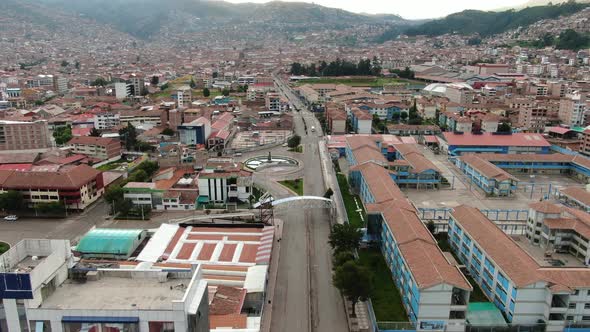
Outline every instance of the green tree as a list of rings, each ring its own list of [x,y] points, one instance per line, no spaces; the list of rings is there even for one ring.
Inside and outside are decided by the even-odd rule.
[[[76,61],[75,63],[75,67],[78,71],[80,69],[80,65],[81,66],[79,61]]]
[[[153,86],[157,86],[159,83],[159,77],[155,75],[153,76],[152,76],[150,80],[150,84]]]
[[[63,67],[67,67],[69,64],[69,62],[65,60],[62,60],[61,65]]]
[[[498,130],[496,131],[503,133],[508,133],[512,131],[512,129],[510,123],[504,122],[503,122],[498,125]]]
[[[149,176],[146,171],[145,171],[141,169],[138,170],[133,172],[133,174],[129,177],[129,181],[132,182],[146,182],[149,180]]]
[[[325,193],[323,197],[325,198],[329,198],[328,199],[332,197],[334,193],[332,189],[333,188],[328,188],[328,189]]]
[[[90,84],[93,86],[99,86],[103,87],[107,85],[108,85],[108,83],[104,78],[100,77],[96,79]]]
[[[196,84],[193,78],[192,77],[189,84],[191,89],[195,89],[197,85]]]
[[[337,224],[333,225],[329,238],[328,242],[333,249],[337,252],[344,251],[354,251],[359,248],[362,237],[362,232],[350,223],[344,224]]]
[[[222,91],[222,95],[227,97],[228,96],[230,95],[230,90],[226,88],[225,87]]]
[[[157,162],[153,161],[145,161],[138,165],[134,171],[142,170],[146,172],[150,178],[159,168],[159,166]]]
[[[576,50],[576,51],[582,48],[587,47],[590,43],[590,39],[587,35],[579,33],[572,29],[567,29],[560,34],[556,44],[556,48],[561,49]]]
[[[210,91],[206,86],[203,90],[203,96],[205,97],[209,97],[210,95]]]
[[[173,136],[175,133],[173,129],[169,128],[165,128],[161,133],[162,135]]]
[[[163,91],[169,88],[169,84],[167,83],[164,84],[160,86],[160,90]]]
[[[93,127],[89,134],[89,136],[94,137],[101,137],[101,131]]]
[[[56,144],[60,146],[65,144],[71,140],[73,136],[72,134],[72,130],[70,125],[69,125],[65,127],[60,127],[55,130],[54,130],[53,134]]]
[[[135,148],[137,151],[144,152],[151,152],[155,151],[155,147],[151,144],[147,142],[139,141],[137,141],[136,145],[135,143]]]
[[[373,291],[374,285],[372,272],[368,269],[355,261],[348,261],[336,268],[333,277],[333,283],[348,300],[352,302],[352,316],[356,318],[355,306],[358,301],[364,301],[369,298]]]
[[[370,71],[372,75],[376,76],[380,75],[382,70],[381,63],[377,57],[375,56],[374,56],[371,63],[371,67]]]
[[[341,252],[335,252],[332,258],[333,269],[334,271],[339,267],[345,264],[346,262],[355,260],[355,257],[353,253],[349,251],[345,251]]]
[[[400,117],[403,122],[405,122],[406,121],[408,117],[408,113],[406,112],[401,112]]]
[[[56,202],[36,203],[36,208],[39,212],[49,214],[56,214],[63,213],[65,210],[65,206],[63,202],[57,201]]]
[[[133,203],[131,200],[127,199],[122,199],[124,200],[116,201],[114,205],[116,213],[120,216],[127,216],[133,208]]]
[[[293,135],[288,141],[287,143],[289,148],[293,149],[299,146],[301,142],[301,137],[298,135]]]
[[[127,126],[119,130],[120,139],[124,142],[125,148],[129,151],[136,147],[137,141],[137,131],[135,127],[129,122]]]
[[[24,206],[24,200],[22,194],[18,191],[10,190],[6,192],[1,194],[0,195],[0,208],[4,210],[13,211],[21,210]]]
[[[119,186],[112,186],[108,188],[103,196],[105,200],[106,201],[111,204],[115,202],[117,202],[123,200],[124,196],[124,189]]]

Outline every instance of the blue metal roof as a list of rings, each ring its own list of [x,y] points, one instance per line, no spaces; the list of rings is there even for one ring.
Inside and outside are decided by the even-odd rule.
[[[79,323],[138,323],[140,318],[136,317],[121,317],[99,316],[62,316],[62,322]]]

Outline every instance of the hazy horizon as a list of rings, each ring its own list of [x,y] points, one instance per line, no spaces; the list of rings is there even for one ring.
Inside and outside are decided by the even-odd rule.
[[[492,0],[485,2],[477,2],[470,0],[415,0],[411,1],[389,0],[367,0],[363,1],[353,0],[290,0],[286,2],[304,2],[313,3],[328,7],[338,8],[357,13],[382,14],[395,14],[407,19],[415,19],[438,18],[467,9],[488,10],[493,10],[504,7],[519,6],[529,1],[525,0]],[[262,3],[269,2],[273,0],[225,0],[232,3],[245,3],[249,2]]]

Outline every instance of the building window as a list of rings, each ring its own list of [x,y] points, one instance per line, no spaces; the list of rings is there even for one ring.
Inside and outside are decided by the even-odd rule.
[[[590,321],[590,316],[582,316],[582,321]]]
[[[576,307],[576,303],[569,303],[568,308],[571,309],[575,309]]]
[[[50,321],[47,320],[43,321],[37,321],[31,320],[30,323],[31,332],[51,332],[51,326]]]
[[[149,322],[149,332],[174,332],[174,323],[172,322]]]
[[[566,318],[566,320],[571,321],[573,321],[574,320],[574,316],[572,315],[568,315]]]
[[[584,305],[584,309],[590,309],[590,303],[585,303]]]

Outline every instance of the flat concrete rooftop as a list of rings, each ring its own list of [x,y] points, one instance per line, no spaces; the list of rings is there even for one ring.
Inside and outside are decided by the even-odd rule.
[[[518,245],[523,249],[538,262],[541,266],[546,267],[586,267],[582,261],[574,256],[570,254],[566,253],[552,253],[551,257],[545,257],[546,250],[539,246],[536,246],[530,243],[528,239],[524,236],[516,236],[518,237],[513,237]]]
[[[29,272],[31,271],[38,265],[43,261],[44,261],[46,257],[42,256],[35,256],[35,259],[33,259],[33,256],[27,256],[21,260],[14,269],[20,272]]]
[[[57,288],[54,293],[44,300],[40,308],[49,309],[77,309],[100,310],[172,310],[172,300],[181,300],[191,279],[170,279],[165,282],[159,282],[157,278],[132,278],[104,276],[96,281],[87,281],[83,283],[69,279]]]

